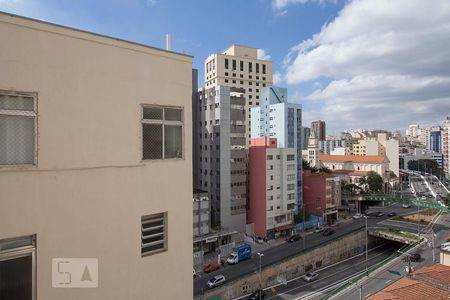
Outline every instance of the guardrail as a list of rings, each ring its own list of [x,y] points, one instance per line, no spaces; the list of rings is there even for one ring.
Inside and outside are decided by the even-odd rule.
[[[382,261],[377,263],[373,266],[369,267],[367,273],[364,271],[360,274],[353,277],[350,281],[336,289],[332,291],[320,300],[326,300],[330,299],[351,286],[358,283],[362,279],[367,276],[367,277],[379,268],[397,258],[410,250],[415,247],[423,241],[423,239],[421,239],[412,244],[406,245],[402,247],[393,254],[387,258]]]

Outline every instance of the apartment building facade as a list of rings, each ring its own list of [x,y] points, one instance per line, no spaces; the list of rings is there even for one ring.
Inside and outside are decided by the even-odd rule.
[[[294,148],[278,148],[276,138],[259,138],[257,139],[252,139],[252,144],[249,150],[249,169],[250,173],[249,178],[249,208],[247,214],[247,224],[253,224],[254,232],[257,236],[269,239],[290,233],[293,226],[293,215],[297,201],[296,184],[296,161],[295,156],[296,152]]]
[[[239,45],[232,45],[221,53],[212,54],[207,57],[204,63],[205,71],[204,80],[206,89],[219,85],[244,89],[245,107],[247,114],[246,118],[247,122],[246,131],[246,140],[247,146],[250,145],[250,109],[259,105],[261,101],[261,88],[272,85],[272,62],[264,60],[258,59],[258,49],[256,48]]]
[[[0,44],[0,223],[0,269],[2,274],[0,296],[8,293],[7,299],[83,300],[114,299],[143,299],[151,296],[156,299],[181,299],[192,293],[192,215],[191,108],[191,77],[193,57],[9,14],[0,13],[0,38],[5,42]],[[55,263],[75,265],[81,262],[89,258],[90,271],[79,277],[63,268],[55,269]],[[77,288],[76,284],[87,285],[91,288]],[[168,290],[166,282],[174,282]]]
[[[450,117],[449,115],[443,123],[442,140],[442,150],[443,148],[442,154],[443,168],[445,175],[449,180],[450,178]]]
[[[199,98],[195,108],[200,116],[195,120],[198,131],[193,133],[198,136],[198,157],[195,158],[198,164],[198,179],[193,187],[208,191],[211,204],[211,222],[213,228],[217,228],[223,232],[245,232],[246,218],[247,186],[247,172],[246,167],[247,159],[245,134],[246,130],[246,116],[244,90],[222,86],[215,86],[211,88],[204,88],[199,91]]]
[[[294,148],[296,152],[297,178],[297,204],[296,213],[302,204],[302,163],[301,159],[302,155],[302,109],[300,104],[287,102],[287,89],[272,86],[263,89],[264,97],[259,107],[255,107],[251,109],[251,134],[252,138],[277,138],[278,147],[283,148]]]
[[[327,139],[323,141],[318,141],[319,148],[322,153],[325,154],[329,154],[337,148],[342,148],[346,147],[346,141],[341,139]]]
[[[303,186],[304,192],[303,192],[305,208],[310,213],[320,217],[325,224],[329,224],[335,222],[338,218],[338,207],[341,206],[341,181],[339,175],[337,175],[321,172],[323,173],[312,173],[311,170],[304,170],[303,179]]]

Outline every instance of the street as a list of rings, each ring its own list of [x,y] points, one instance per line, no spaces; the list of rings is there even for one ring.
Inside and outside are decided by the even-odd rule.
[[[306,236],[304,241],[305,245],[305,250],[303,248],[303,240],[293,243],[284,243],[278,246],[269,249],[263,252],[265,257],[262,260],[262,267],[273,264],[277,262],[306,250],[327,242],[346,234],[364,227],[364,218],[357,220],[353,220],[333,226],[335,233],[330,236],[324,236],[320,233],[314,233]],[[223,274],[228,282],[245,275],[257,271],[259,264],[257,255],[253,254],[252,258],[231,266],[226,265],[218,270],[208,274],[202,274],[198,277],[194,279],[194,295],[201,294],[202,288],[207,290],[206,282],[216,275]],[[378,224],[390,218],[386,215],[390,212],[396,212],[397,215],[411,213],[417,211],[417,207],[405,208],[398,204],[387,206],[387,207],[372,209],[376,211],[381,211],[385,213],[384,217],[374,218],[368,218],[368,227],[380,226]]]

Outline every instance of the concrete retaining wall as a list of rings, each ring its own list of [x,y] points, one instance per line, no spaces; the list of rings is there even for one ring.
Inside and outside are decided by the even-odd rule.
[[[307,252],[284,260],[279,263],[269,266],[262,269],[261,279],[263,288],[272,286],[278,284],[280,278],[288,280],[302,275],[307,272],[333,264],[345,259],[361,253],[365,250],[365,232],[362,230],[352,234],[342,237],[329,243],[311,250]],[[210,291],[205,292],[204,296],[199,296],[194,299],[208,299],[221,300],[237,298],[258,289],[259,285],[259,272],[253,273]]]

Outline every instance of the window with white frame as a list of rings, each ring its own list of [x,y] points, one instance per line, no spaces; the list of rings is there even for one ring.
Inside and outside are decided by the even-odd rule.
[[[167,250],[167,212],[165,213],[160,213],[141,217],[141,252],[142,256],[153,254]]]
[[[35,96],[11,93],[0,91],[0,165],[32,165],[36,163],[36,100]]]
[[[142,143],[143,147],[143,160],[170,159],[176,159],[183,158],[183,111],[181,108],[154,106],[143,106],[142,111],[142,135],[143,139]]]

